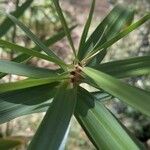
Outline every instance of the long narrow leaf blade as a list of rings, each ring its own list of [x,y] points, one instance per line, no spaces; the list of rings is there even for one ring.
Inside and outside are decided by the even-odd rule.
[[[54,54],[52,50],[51,50],[42,43],[38,38],[38,37],[33,34],[29,29],[30,28],[28,28],[22,23],[13,16],[10,14],[6,14],[9,19],[19,26],[26,34],[31,40],[33,40],[34,43],[39,47],[46,53],[50,56],[54,63],[55,63],[61,66],[64,65],[65,67],[65,64],[59,57]]]
[[[59,17],[63,27],[67,37],[70,45],[73,51],[75,58],[76,56],[76,52],[73,42],[71,35],[69,31],[69,29],[66,21],[60,6],[59,4],[59,0],[54,0],[53,2],[54,4]]]
[[[54,35],[43,42],[46,47],[48,47],[56,43],[62,39],[66,36],[65,32],[61,29],[61,30],[57,32],[59,33],[54,34]],[[73,30],[78,26],[76,25],[72,26],[69,28],[70,35],[72,31]],[[42,50],[38,47],[36,46],[32,49],[38,50],[36,51],[40,51]]]
[[[20,104],[15,104],[3,101],[4,102],[0,102],[2,105],[3,106],[7,106],[6,109],[5,109],[1,111],[0,112],[1,113],[0,120],[0,124],[2,124],[10,121],[18,117],[25,116],[23,115],[28,115],[36,113],[46,112],[51,105],[51,99],[50,101],[35,105],[32,105],[28,106],[30,105]]]
[[[21,6],[17,8],[18,9],[11,13],[11,14],[17,18],[18,18],[23,15],[23,14],[31,4],[32,4],[33,0],[26,0]],[[1,37],[7,33],[10,28],[14,25],[13,22],[11,22],[9,18],[7,18],[1,23],[0,28],[0,37]]]
[[[57,75],[55,71],[47,69],[35,67],[23,64],[21,64],[5,60],[0,60],[0,72],[11,74],[15,74],[16,75],[29,77],[34,78],[43,78]]]
[[[57,42],[63,38],[64,36],[65,38],[65,33],[62,31],[56,34],[44,41],[44,44],[47,46],[49,46]],[[20,63],[26,62],[28,60],[32,58],[30,55],[25,54],[21,54],[19,55],[12,60],[12,61]],[[32,47],[32,50],[40,51],[42,50],[38,47],[36,45],[33,49]],[[5,77],[3,76],[8,75],[4,73],[0,73],[0,78]],[[70,28],[70,32],[71,31],[77,26],[72,26],[74,27]]]
[[[99,50],[105,49],[109,47],[115,43],[119,40],[127,35],[131,32],[136,29],[150,19],[150,13],[149,13],[146,15],[138,21],[132,24],[128,27],[123,30],[116,35],[114,37],[103,44],[101,45],[90,53],[88,56],[88,57],[92,57],[96,55],[101,51]]]
[[[126,103],[139,110],[143,113],[149,116],[150,116],[150,93],[145,91],[122,82],[109,75],[97,70],[90,68],[87,67],[83,69],[83,72],[92,79],[95,84],[97,84],[98,87],[104,90],[110,94],[118,98]]]
[[[134,14],[134,10],[130,8],[125,8],[120,6],[121,8],[119,9],[121,9],[119,13],[118,12],[118,16],[115,20],[110,23],[110,26],[108,23],[108,26],[104,34],[103,38],[101,38],[100,42],[99,40],[95,47],[96,48],[100,46],[106,41],[107,41],[112,38],[115,34],[119,32],[124,28],[126,27],[124,26],[127,26],[128,21],[129,23],[130,18],[133,18]]]
[[[150,56],[141,56],[143,57],[138,57],[122,60],[109,62],[101,64],[94,66],[92,67],[95,69],[106,73],[110,75],[114,76],[118,78],[122,78],[138,76],[150,74]]]
[[[50,57],[46,55],[31,49],[26,48],[10,42],[6,41],[0,39],[0,47],[9,48],[9,49],[24,53],[33,57],[36,57],[50,61],[52,61],[54,60]]]
[[[117,19],[115,18],[118,18],[119,14],[123,11],[121,6],[119,5],[118,5],[114,7],[110,12],[103,20],[96,28],[92,34],[90,36],[86,42],[83,48],[78,53],[78,57],[80,60],[84,58],[85,54],[94,47],[99,40],[101,40],[101,38],[104,34],[106,29],[107,29],[108,25],[111,25],[113,21]]]
[[[15,82],[9,83],[4,83],[0,84],[0,93],[4,93],[5,92],[17,90],[26,88],[31,87],[39,86],[40,85],[44,85],[52,83],[61,81],[68,78],[69,77],[65,75],[63,76],[58,75],[54,77],[43,78],[39,79],[27,79]]]
[[[94,47],[93,49],[95,49],[100,46],[104,43],[109,40],[113,37],[124,28],[125,28],[126,25],[126,28],[128,23],[128,27],[130,25],[129,22],[129,20],[131,24],[132,21],[134,16],[134,12],[133,8],[129,8],[121,7],[120,5],[120,12],[118,12],[118,17],[113,21],[109,24],[108,24],[106,29],[102,37],[101,38]],[[104,49],[97,55],[96,60],[96,64],[99,64],[103,59],[107,53],[107,49],[106,48]]]
[[[6,102],[14,104],[23,104],[31,106],[29,105],[35,105],[45,102],[47,100],[49,100],[54,97],[56,92],[55,92],[57,88],[55,87],[59,84],[55,83],[49,83],[51,84],[37,86],[35,87],[31,87],[23,89],[12,91],[11,91],[4,93],[0,93],[0,102],[2,102],[1,104],[5,101]],[[6,109],[7,108],[1,105],[1,107],[0,109],[1,111]]]
[[[90,95],[90,93],[83,89],[80,89],[78,93],[78,99],[76,107],[75,115],[77,119],[86,132],[90,139],[92,139],[94,144],[97,148],[97,149],[108,150],[116,149],[120,150],[124,150],[131,149],[138,150],[140,149],[128,134],[122,127],[109,111],[107,110],[103,104],[94,99],[94,97]]]
[[[60,146],[67,129],[72,115],[74,113],[74,109],[76,104],[76,93],[75,89],[69,89],[66,87],[63,86],[59,88],[51,106],[48,110],[41,124],[32,141],[30,145],[29,146],[28,150],[32,150],[34,149],[39,150],[44,149],[51,150],[55,150],[59,149],[59,145]]]
[[[80,53],[80,52],[84,46],[84,45],[86,41],[89,30],[91,23],[94,11],[95,5],[95,0],[92,0],[91,8],[89,14],[88,18],[83,31],[80,42],[79,47],[78,53]]]
[[[47,110],[47,108],[51,102],[51,100],[54,96],[56,92],[56,88],[54,88],[58,85],[56,83],[52,83],[52,84],[38,86],[36,87],[32,87],[24,89],[2,93],[0,95],[0,124],[3,123],[7,122],[15,118],[20,116],[29,114],[33,113]]]

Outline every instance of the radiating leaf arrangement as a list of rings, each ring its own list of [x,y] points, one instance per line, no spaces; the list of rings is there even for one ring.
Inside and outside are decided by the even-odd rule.
[[[150,74],[150,56],[145,56],[110,62],[105,63],[101,63],[107,52],[109,47],[122,38],[150,19],[150,13],[148,13],[142,18],[132,24],[134,13],[133,9],[119,5],[115,6],[97,27],[89,37],[88,34],[92,19],[95,4],[95,0],[92,0],[90,12],[82,34],[78,50],[76,51],[71,34],[71,30],[68,26],[62,10],[59,4],[59,0],[53,0],[54,4],[63,27],[64,31],[57,34],[43,43],[34,33],[16,18],[16,14],[7,14],[3,13],[7,18],[6,20],[19,26],[36,45],[36,47],[29,49],[2,39],[0,39],[0,45],[2,48],[6,48],[22,53],[11,61],[0,60],[0,76],[1,78],[8,74],[14,74],[27,77],[27,79],[11,83],[6,83],[0,84],[0,123],[4,123],[23,115],[42,112],[47,112],[27,150],[55,150],[59,149],[69,125],[71,117],[74,115],[91,141],[97,149],[112,150],[133,150],[146,149],[124,126],[105,106],[101,101],[110,99],[113,97],[117,98],[127,104],[140,111],[145,115],[150,116],[150,92],[124,83],[121,79],[129,77],[133,77]],[[63,38],[66,35],[73,53],[74,59],[70,64],[66,64],[60,57],[55,54],[53,50],[48,48],[51,45]],[[57,70],[44,69],[28,65],[24,62],[34,57],[40,58],[55,63],[61,68]],[[94,92],[88,92],[85,88],[81,87],[81,83],[86,83],[91,86],[96,87],[98,91]],[[5,28],[2,23],[3,30],[7,31],[10,26]]]

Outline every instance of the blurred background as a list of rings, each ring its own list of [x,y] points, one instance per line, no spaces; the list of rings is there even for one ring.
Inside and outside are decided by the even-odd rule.
[[[51,0],[30,0],[33,2],[19,19],[25,24],[42,40],[44,40],[52,36],[61,31],[62,27],[58,18],[54,7]],[[111,47],[107,56],[104,60],[106,62],[111,60],[115,60],[138,56],[150,55],[150,23],[147,23],[132,33],[122,40],[121,40]],[[108,101],[104,102],[106,105],[122,122],[138,139],[147,145],[148,149],[150,149],[150,118],[143,115],[139,112],[124,104],[115,99],[113,99]],[[16,136],[20,138],[24,141],[24,144],[14,150],[25,150],[28,143],[34,134],[43,117],[43,113],[40,114],[35,114],[18,118],[11,121],[7,123],[0,125],[0,136],[3,137]],[[71,26],[75,24],[79,25],[73,30],[72,36],[77,47],[84,24],[88,15],[89,10],[91,2],[91,0],[61,0],[61,5],[63,9],[68,22]],[[96,0],[96,7],[92,25],[91,30],[92,31],[112,8],[115,4],[122,3],[128,5],[133,5],[135,9],[135,20],[139,18],[144,15],[148,11],[150,11],[150,0]],[[71,128],[67,142],[66,150],[94,150],[95,148],[88,139],[81,128],[78,124],[74,117],[71,122]],[[7,34],[3,35],[0,31],[0,37],[3,37],[3,39],[14,42],[23,46],[29,47],[33,47],[34,44],[18,27],[14,26],[8,30]],[[72,59],[72,53],[65,38],[50,47],[61,57],[61,58],[67,62],[70,62]],[[4,10],[7,12],[13,12],[20,6],[28,0],[0,0],[0,10]],[[150,91],[150,75],[134,78],[130,78],[126,79],[127,82],[138,87],[146,89]],[[34,58],[30,61],[28,63],[36,66],[50,68],[54,68],[58,67],[51,63],[51,64],[46,61],[40,60]],[[6,49],[5,50],[0,48],[0,59],[13,59],[17,54]],[[6,75],[0,82],[7,82],[19,80],[25,78],[14,75]],[[3,16],[0,16],[0,26],[4,23],[5,19]]]

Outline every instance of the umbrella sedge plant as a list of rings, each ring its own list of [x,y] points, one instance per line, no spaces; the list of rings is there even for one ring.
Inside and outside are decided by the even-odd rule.
[[[1,13],[4,15],[10,20],[21,28],[26,34],[36,45],[36,47],[31,49],[0,39],[0,45],[2,48],[6,48],[20,52],[22,55],[10,61],[6,60],[0,60],[0,73],[1,78],[8,74],[14,74],[27,77],[27,79],[10,83],[0,83],[0,123],[5,123],[17,117],[34,113],[46,112],[46,113],[42,121],[28,147],[28,150],[56,150],[60,148],[72,116],[73,114],[91,141],[97,149],[118,150],[134,150],[145,149],[144,145],[138,141],[112,113],[111,111],[107,109],[103,103],[103,100],[109,100],[113,97],[118,99],[123,102],[140,111],[145,115],[150,116],[150,92],[130,85],[119,79],[146,75],[150,74],[150,56],[145,56],[130,58],[124,60],[120,60],[103,63],[101,62],[106,55],[109,47],[149,20],[150,18],[150,12],[137,21],[133,21],[134,15],[134,10],[130,7],[125,7],[117,4],[98,25],[94,31],[88,36],[90,26],[92,21],[92,17],[94,12],[95,0],[92,0],[90,11],[82,34],[78,49],[74,45],[71,33],[58,0],[53,0],[53,2],[63,27],[64,31],[53,38],[51,43],[43,42],[35,35],[21,22],[17,18],[11,14]],[[73,61],[67,64],[58,56],[48,46],[59,40],[61,35],[63,38],[65,33],[73,53]],[[57,64],[61,68],[53,70],[31,66],[25,63],[29,59],[33,57],[37,57]],[[95,92],[91,92],[81,86],[81,83],[86,83],[98,90]]]

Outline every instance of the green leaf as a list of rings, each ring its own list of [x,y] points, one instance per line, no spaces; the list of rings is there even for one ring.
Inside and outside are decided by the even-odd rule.
[[[13,11],[15,12],[10,13],[17,18],[21,17],[23,15],[27,8],[29,8],[29,7],[33,1],[34,0],[27,0],[20,6],[18,6],[17,10]],[[9,29],[14,25],[13,22],[11,22],[9,18],[5,18],[5,20],[1,23],[0,28],[0,37],[1,37],[6,34]]]
[[[24,142],[18,139],[14,139],[13,137],[9,138],[11,137],[7,138],[0,138],[0,149],[3,150],[9,150],[18,146],[22,144]]]
[[[0,39],[0,47],[8,48],[9,49],[24,53],[33,57],[36,57],[50,61],[53,61],[53,59],[50,59],[52,58],[46,55],[31,49],[26,48],[15,44],[10,42],[5,41]]]
[[[47,46],[49,46],[53,44],[62,39],[65,35],[66,34],[62,31],[56,34],[44,41],[44,44]],[[29,56],[31,55],[21,54],[19,55],[12,60],[12,61],[20,63],[21,63],[25,62],[33,57]],[[32,50],[40,51],[42,50],[38,47],[36,45],[33,49],[32,47]],[[0,73],[0,78],[5,77],[3,76],[8,75],[4,73]],[[76,26],[74,26],[70,28],[70,31],[74,29]]]
[[[4,60],[0,60],[0,72],[11,74],[13,74],[23,76],[34,78],[43,78],[58,75],[55,70],[51,70],[42,68],[35,67],[23,64],[16,63],[11,61]]]
[[[37,36],[32,33],[29,28],[28,28],[22,23],[13,16],[10,14],[6,14],[7,17],[9,17],[9,19],[19,26],[26,34],[36,45],[42,49],[45,53],[49,55],[50,58],[51,56],[51,61],[61,66],[66,66],[66,65],[59,57],[54,54],[52,50],[51,50],[43,44],[44,43],[40,41]]]
[[[94,66],[92,67],[95,69],[106,73],[110,75],[114,76],[118,78],[122,78],[138,76],[143,75],[150,74],[150,56],[143,56],[141,57],[129,58],[129,59],[114,61],[101,64]]]
[[[45,46],[49,47],[49,46],[54,44],[62,39],[66,36],[65,32],[63,30],[59,30],[61,31],[57,31],[59,32],[55,34],[54,35],[43,42],[45,45]],[[69,32],[72,33],[70,32],[78,26],[76,25],[73,26],[69,28]],[[41,49],[40,48],[36,46],[37,47],[32,48],[39,51],[41,51]]]
[[[55,83],[51,83],[51,84],[37,86],[35,87],[31,87],[23,89],[12,91],[7,92],[5,93],[1,93],[0,96],[0,102],[4,102],[3,101],[10,103],[17,104],[32,105],[36,105],[44,102],[47,100],[49,100],[54,97],[54,96],[56,92],[55,92],[57,88],[55,87],[59,84]],[[0,110],[4,110],[7,108],[1,105],[1,106]]]
[[[130,8],[126,7],[128,8],[122,7],[120,5],[120,9],[121,9],[119,13],[118,14],[117,18],[114,20],[109,24],[108,24],[106,29],[104,33],[102,39],[101,37],[100,41],[98,41],[95,47],[96,48],[100,46],[105,42],[112,38],[115,34],[119,32],[125,27],[131,17],[132,19],[134,15],[134,11],[133,8]]]
[[[118,122],[102,103],[101,103],[94,98],[90,93],[85,90],[80,88],[78,92],[78,99],[75,111],[75,115],[77,119],[89,137],[97,148],[97,149],[112,150],[112,149],[117,150],[125,150],[129,149],[140,150],[140,149],[128,134],[122,127]]]
[[[105,32],[108,27],[109,29],[114,22],[124,10],[124,8],[122,6],[118,5],[114,7],[110,12],[97,27],[94,31],[90,36],[86,42],[83,48],[78,52],[78,56],[80,60],[84,58],[85,54],[89,51],[103,38],[104,41],[104,33],[106,34]],[[108,33],[107,31],[107,35],[109,35]],[[113,32],[112,30],[111,32]]]
[[[150,13],[149,13],[146,15],[138,21],[134,23],[127,27],[123,30],[117,34],[112,38],[106,42],[101,45],[97,48],[92,51],[90,51],[92,52],[88,54],[87,58],[85,58],[85,60],[88,59],[90,59],[99,53],[101,53],[99,52],[103,49],[105,49],[109,47],[115,43],[119,40],[127,35],[131,32],[136,29],[144,23],[150,19]]]
[[[68,85],[62,85],[58,90],[51,106],[48,110],[41,124],[29,146],[28,150],[32,150],[34,149],[39,150],[43,149],[50,150],[55,150],[59,149],[59,147],[62,141],[68,127],[71,117],[74,112],[74,110],[76,103],[76,90],[74,87],[73,89],[66,87]]]
[[[59,31],[58,33],[49,38],[42,43],[46,44],[44,45],[48,47],[54,44],[59,41],[63,38],[65,37],[65,32],[63,31]],[[30,59],[31,58],[33,58],[31,56],[24,54],[20,54],[20,55],[13,59],[13,61],[18,62],[23,62]],[[41,49],[41,48],[37,46],[36,46],[32,48],[32,50],[39,51],[40,53]],[[70,32],[77,26],[72,26],[69,30]]]
[[[120,120],[110,111],[109,110],[108,108],[108,110],[113,116],[118,122],[122,127],[128,134],[136,144],[141,150],[145,150],[145,145],[134,136],[133,133],[128,130],[124,125],[125,124],[122,124]]]
[[[73,42],[71,35],[69,31],[69,29],[66,21],[61,8],[59,4],[59,0],[53,0],[53,2],[55,6],[57,12],[61,22],[65,32],[70,45],[73,51],[75,58],[76,56],[76,52]]]
[[[84,69],[83,67],[83,72],[92,79],[95,84],[100,88],[112,95],[128,104],[137,109],[143,113],[149,116],[150,116],[150,92],[147,92],[145,91],[122,82],[109,75],[97,70],[91,68],[85,67]]]
[[[38,79],[27,79],[15,82],[9,83],[4,83],[0,84],[0,93],[2,93],[15,90],[22,89],[30,87],[36,87],[34,86],[44,85],[52,83],[61,81],[65,79],[70,78],[66,75],[56,75],[58,76],[53,77],[55,76],[51,77]]]
[[[87,63],[89,67],[92,67],[96,65],[100,64],[100,63],[105,57],[107,53],[107,49],[104,49],[100,52],[102,53],[100,53],[94,58],[89,62]]]
[[[89,30],[91,23],[94,11],[95,5],[95,0],[92,0],[91,8],[89,14],[88,18],[85,25],[81,38],[78,51],[79,55],[81,52],[80,52],[84,46],[84,45],[86,41]]]
[[[20,116],[38,112],[42,111],[46,111],[50,104],[52,100],[51,100],[54,96],[56,92],[56,83],[52,83],[52,84],[38,86],[36,87],[32,87],[19,90],[2,93],[0,95],[0,123],[4,123],[9,121],[15,118]]]
[[[95,49],[100,46],[104,43],[109,40],[113,37],[125,27],[129,21],[129,20],[133,20],[134,14],[134,10],[135,9],[131,8],[126,7],[128,8],[122,7],[120,5],[120,11],[117,18],[113,20],[110,24],[108,24],[106,29],[103,34],[103,35],[94,47],[93,49]],[[103,49],[97,56],[95,59],[96,59],[96,64],[99,64],[103,59],[107,53],[107,49]],[[129,23],[128,25],[130,25]],[[93,63],[92,64],[93,66]]]
[[[50,99],[50,101],[35,105],[31,105],[19,104],[15,104],[3,101],[3,102],[0,102],[1,103],[2,103],[2,106],[7,106],[4,110],[0,110],[1,114],[2,113],[0,117],[0,124],[8,122],[16,118],[21,116],[28,115],[36,113],[46,112],[50,106],[51,104],[52,99],[51,101]]]

